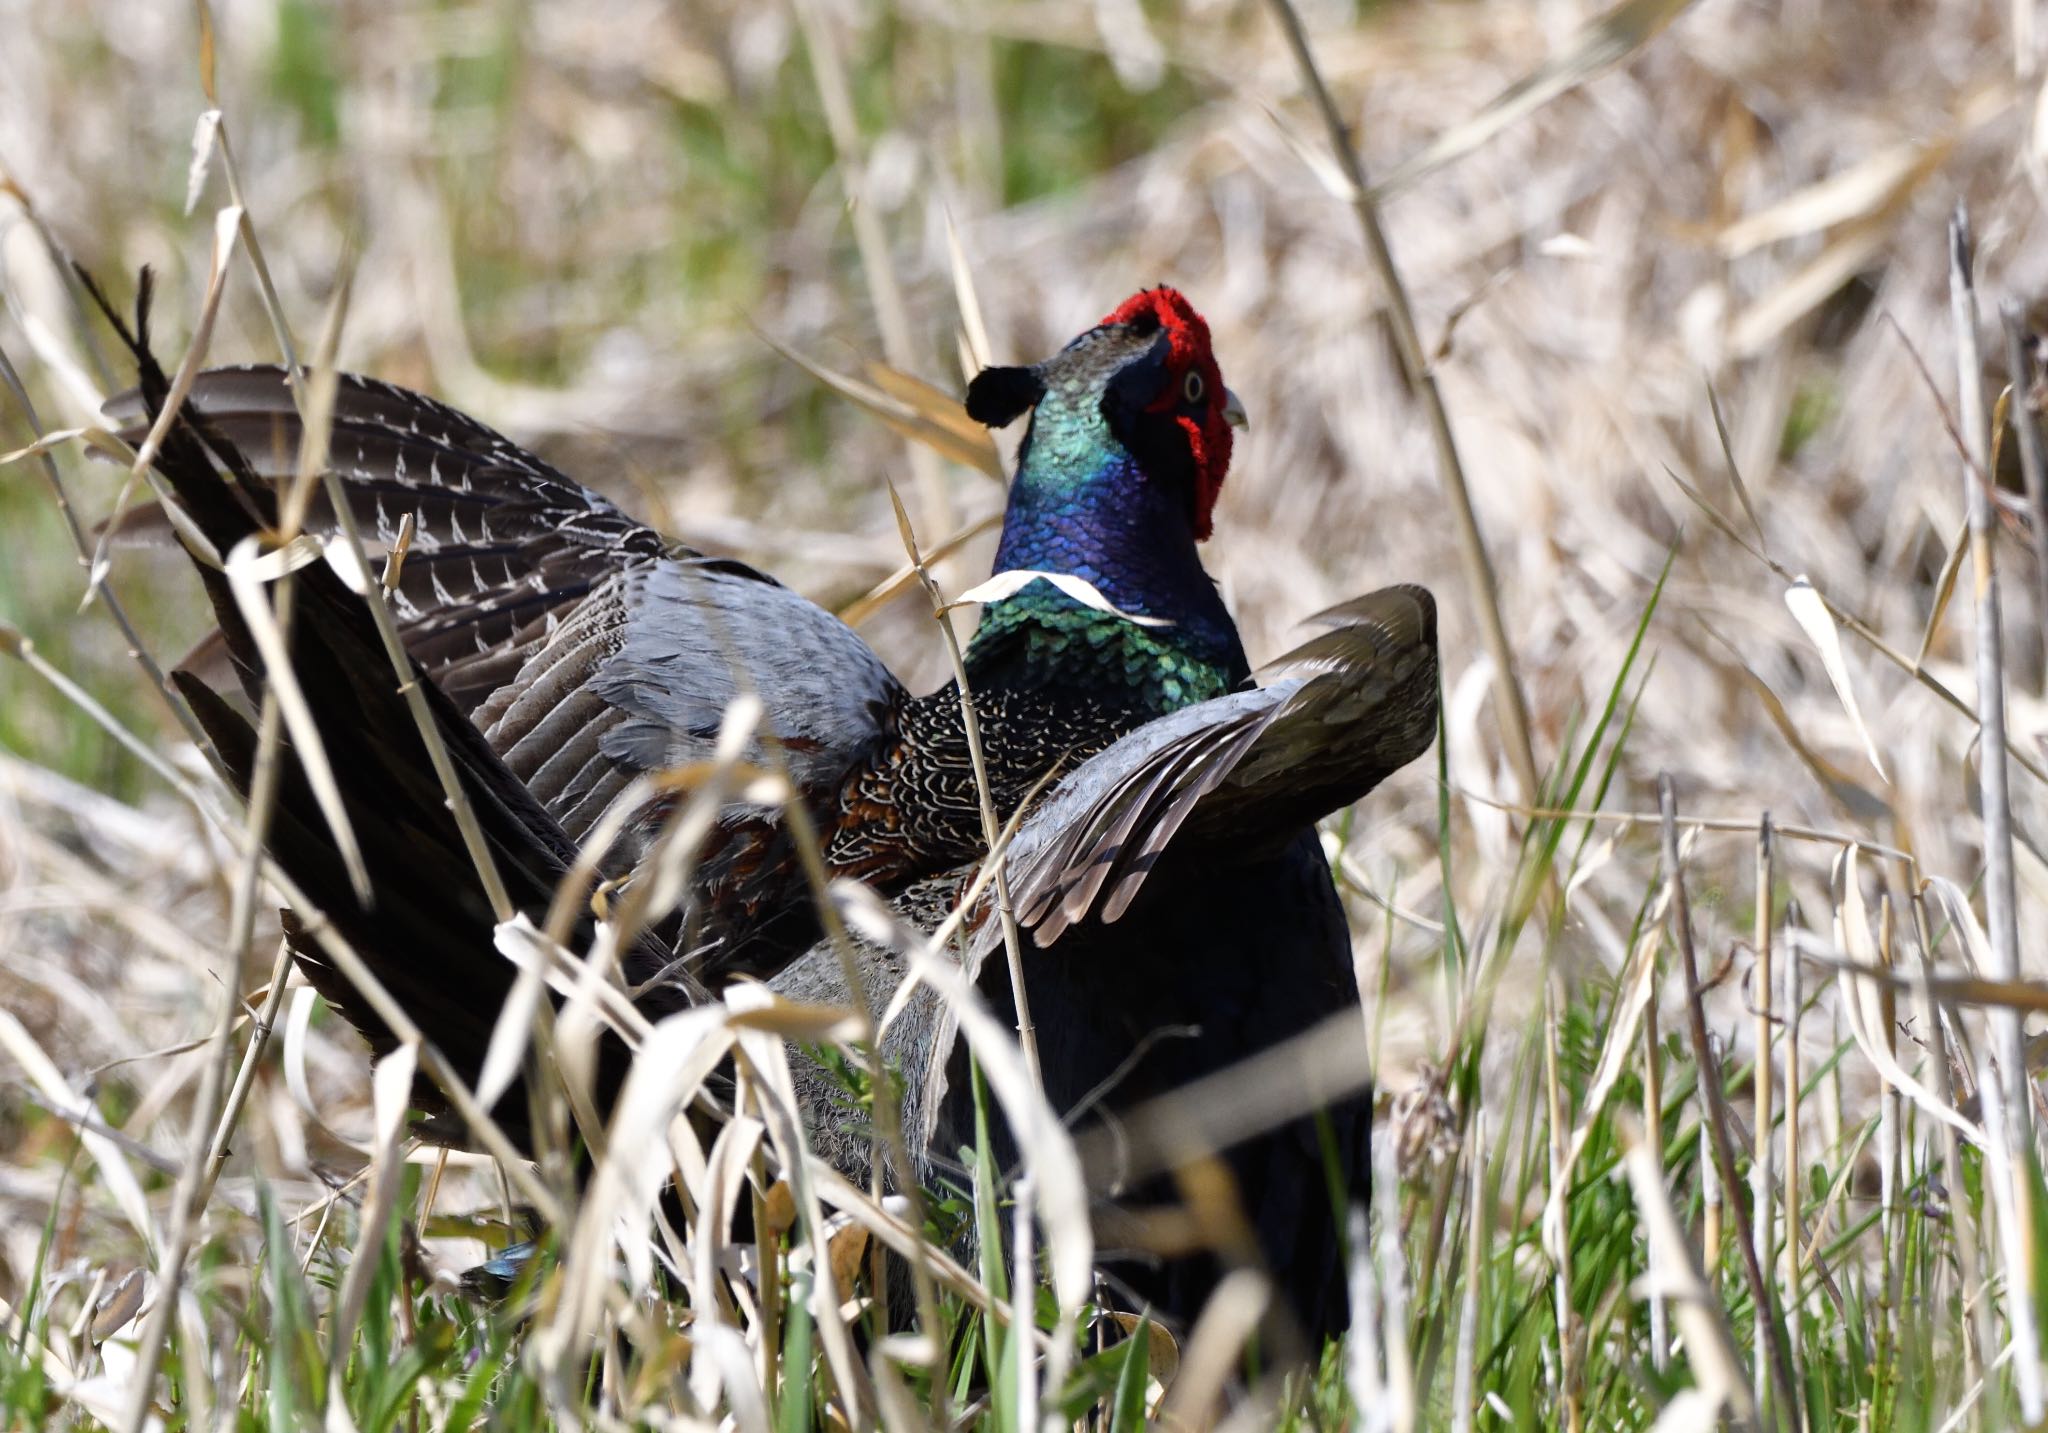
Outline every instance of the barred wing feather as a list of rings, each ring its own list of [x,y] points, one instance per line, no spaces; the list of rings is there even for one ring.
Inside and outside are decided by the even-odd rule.
[[[1330,609],[1313,620],[1330,628],[1263,669],[1268,685],[1200,703],[1147,724],[1084,763],[1058,785],[1026,820],[1009,852],[1012,893],[1019,918],[1043,947],[1091,915],[1112,923],[1127,911],[1153,869],[1176,854],[1237,842],[1251,848],[1271,844],[1318,817],[1350,804],[1426,749],[1435,732],[1438,684],[1434,602],[1425,588],[1389,587]]]
[[[337,392],[328,458],[367,540],[388,549],[409,514],[416,527],[393,601],[407,650],[572,837],[581,840],[637,773],[708,757],[723,711],[741,690],[758,694],[800,789],[821,794],[884,735],[905,693],[865,642],[831,614],[744,563],[711,557],[670,541],[501,434],[433,399],[372,379],[343,375]],[[198,376],[187,403],[218,442],[233,448],[256,477],[274,485],[294,473],[303,428],[284,369],[253,366],[210,370]],[[142,398],[132,390],[109,402],[107,412],[138,438],[145,425]],[[122,522],[125,540],[169,536],[161,512],[142,508]],[[308,517],[316,531],[335,524],[322,494]]]

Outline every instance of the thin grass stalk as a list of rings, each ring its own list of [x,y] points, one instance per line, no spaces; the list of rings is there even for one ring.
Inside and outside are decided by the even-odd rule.
[[[1670,921],[1685,977],[1690,1032],[1699,1082],[1706,1092],[1713,1159],[1723,1188],[1738,1188],[1729,1129],[1732,1122],[1725,1101],[1721,1071],[1706,1028],[1697,960],[1691,933],[1689,903],[1679,858],[1674,789],[1668,772],[1662,772],[1658,781],[1667,880],[1671,881]],[[1798,1407],[1792,1366],[1784,1335],[1775,1318],[1767,1314],[1764,1321],[1765,1346],[1759,1355],[1771,1362],[1779,1404],[1789,1410]],[[1734,1205],[1734,1228],[1749,1292],[1757,1307],[1769,1309],[1771,1292],[1758,1261],[1747,1218],[1739,1202]]]
[[[1959,1134],[1953,1126],[1942,1121],[1937,1128],[1944,1179],[1948,1190],[1949,1224],[1958,1245],[1958,1296],[1966,1387],[1982,1379],[1984,1351],[1993,1347],[1976,1212],[1967,1207],[1968,1189],[1965,1185]],[[1919,1013],[1926,1030],[1937,1095],[1953,1107],[1956,1101],[1946,1026],[1932,990],[1933,952],[1924,897],[1916,891],[1912,898],[1917,943],[1923,979],[1918,994]],[[1981,1413],[1972,1404],[1971,1427],[1981,1426]]]
[[[1450,502],[1461,561],[1488,655],[1494,666],[1497,717],[1506,751],[1524,800],[1533,804],[1540,798],[1541,780],[1530,735],[1527,710],[1500,606],[1498,583],[1480,527],[1445,406],[1423,347],[1406,291],[1393,258],[1360,155],[1315,60],[1303,26],[1291,0],[1270,0],[1270,5],[1323,120],[1331,147],[1347,181],[1372,269],[1386,297],[1393,339],[1409,385],[1420,396],[1437,458],[1440,480]]]
[[[889,1083],[875,1014],[856,963],[852,941],[838,908],[829,895],[830,881],[816,827],[802,801],[792,796],[783,809],[826,938],[838,956],[852,1006],[861,1021],[866,1070],[877,1097],[873,1102],[877,1144],[891,1167],[900,1192],[910,1205],[912,1227],[924,1228],[925,1210],[922,1190],[902,1131],[900,1102],[888,1097]],[[920,1322],[927,1338],[936,1341],[939,1327],[936,1296],[928,1266],[921,1260],[910,1260],[912,1287]],[[934,1417],[944,1414],[948,1394],[943,1376],[931,1379]],[[794,1188],[803,1194],[803,1207],[809,1207],[808,1180],[795,1170],[786,1170]],[[851,1404],[860,1402],[860,1391],[849,1386],[841,1390]],[[873,1290],[878,1307],[886,1299],[885,1287]],[[840,1341],[836,1332],[828,1338],[828,1353]],[[879,1180],[881,1160],[875,1160],[873,1173]],[[933,1357],[940,1360],[944,1352],[934,1344]],[[800,1138],[803,1126],[797,1120],[794,1131]],[[840,1354],[840,1361],[850,1365],[850,1355]],[[880,1189],[870,1190],[879,1204]]]
[[[2040,681],[2042,692],[2048,695],[2048,465],[2027,352],[2027,338],[2024,312],[2016,300],[2008,299],[2000,306],[2011,386],[2009,417],[2015,433],[2031,523],[2027,524],[2034,557],[2034,608],[2036,632],[2042,642]],[[2016,2],[2015,9],[2032,10]]]
[[[1548,1179],[1553,1189],[1567,1177],[1568,1123],[1558,1063],[1561,972],[1554,965],[1545,978],[1544,1013],[1544,1067]],[[1552,1272],[1552,1292],[1558,1344],[1559,1378],[1567,1430],[1578,1433],[1583,1415],[1583,1393],[1577,1337],[1577,1322],[1571,1298],[1572,1266],[1570,1240],[1560,1240]],[[1475,1107],[1473,1129],[1477,1128],[1479,1110]]]
[[[1770,812],[1764,811],[1758,824],[1753,935],[1755,963],[1751,983],[1751,999],[1754,1012],[1753,1062],[1754,1120],[1751,1183],[1755,1256],[1761,1269],[1771,1270],[1774,1223],[1773,1114],[1774,1099],[1772,1049],[1773,1034],[1772,905],[1775,855]],[[1754,1362],[1752,1390],[1763,1426],[1772,1426],[1773,1410],[1767,1369],[1760,1360]],[[1752,1347],[1764,1346],[1764,1308],[1759,1304],[1753,1306]]]
[[[1643,1082],[1643,1108],[1647,1157],[1657,1162],[1660,1181],[1664,1176],[1662,1166],[1664,1139],[1662,1126],[1663,1092],[1660,1021],[1656,993],[1657,977],[1653,974],[1651,978],[1653,992],[1644,1009],[1642,1027],[1644,1059]],[[1668,1368],[1670,1352],[1669,1314],[1660,1288],[1653,1286],[1647,1299],[1651,1364],[1659,1373]],[[1656,961],[1660,956],[1653,950],[1649,958]]]
[[[228,1153],[228,1143],[254,1082],[254,1077],[272,1038],[277,1012],[282,1005],[291,963],[289,947],[280,941],[263,1004],[255,1014],[250,1041],[243,1053],[234,1084],[221,1111],[207,1154],[208,1171],[201,1199],[208,1197],[222,1170]]]
[[[1387,1395],[1385,1426],[1393,1433],[1412,1433],[1416,1419],[1416,1374],[1413,1361],[1408,1310],[1408,1271],[1402,1248],[1399,1197],[1401,1183],[1397,1157],[1392,1139],[1374,1140],[1371,1196],[1376,1233],[1375,1258],[1383,1310],[1382,1341],[1385,1353]]]
[[[1483,1108],[1475,1108],[1470,1126],[1477,1139],[1465,1141],[1464,1151],[1470,1165],[1467,1199],[1468,1238],[1453,1369],[1452,1426],[1456,1433],[1470,1433],[1476,1409],[1475,1376],[1481,1288],[1487,1237],[1484,1151],[1488,1146]],[[1566,1281],[1562,1274],[1557,1281],[1562,1286]],[[1568,1332],[1563,1342],[1570,1344]]]
[[[1972,241],[1967,210],[1959,204],[1949,226],[1951,312],[1958,352],[1958,401],[1967,458],[1963,468],[1976,606],[1976,670],[1979,718],[1985,737],[1979,749],[1980,807],[1984,827],[1986,928],[1995,978],[2016,982],[2020,977],[2010,801],[2005,759],[2005,704],[2000,599],[1993,542],[1995,525],[1986,466],[1989,444],[1979,356]],[[2014,1334],[2019,1343],[2014,1360],[2022,1419],[2033,1425],[2044,1416],[2043,1380],[2030,1300],[2033,1243],[2030,1182],[2021,1174],[2032,1147],[2032,1125],[2022,1023],[2018,1011],[1994,1005],[1989,1016],[1997,1062],[2012,1085],[2001,1105],[2007,1125],[2002,1134],[2013,1165],[2014,1245],[2009,1244],[2008,1299]]]
[[[914,532],[892,486],[891,493],[906,551],[924,586],[947,649],[956,684],[984,834],[994,865],[995,892],[1010,979],[1020,1047],[1033,1081],[1042,1088],[1043,1081],[1024,973],[1021,936],[1009,892],[1006,862],[994,856],[1003,828],[994,806],[980,730],[960,644],[952,622],[950,607],[919,551]]]

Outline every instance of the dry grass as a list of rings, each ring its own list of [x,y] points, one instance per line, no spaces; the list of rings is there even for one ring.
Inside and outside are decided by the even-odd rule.
[[[1898,1027],[1845,1007],[1824,952],[1858,949],[1835,867],[1845,839],[1895,903],[1901,966],[1918,968],[1908,894],[1938,876],[1981,898],[1976,731],[1928,682],[1974,700],[1970,581],[1942,608],[1940,576],[1965,534],[1945,222],[1963,200],[1977,228],[1989,400],[2006,382],[1994,304],[2048,295],[2042,84],[2015,5],[1698,2],[1633,56],[1382,199],[1387,232],[1455,431],[1498,577],[1540,765],[1574,752],[1610,696],[1668,553],[1676,556],[1644,643],[1653,660],[1603,804],[1641,819],[1573,828],[1533,883],[1479,638],[1428,439],[1299,75],[1264,5],[1204,0],[1171,9],[1062,1],[814,7],[843,50],[865,159],[862,207],[879,221],[902,310],[878,317],[794,12],[712,4],[350,12],[250,0],[218,8],[219,84],[252,217],[303,345],[344,265],[355,273],[341,363],[426,388],[527,440],[672,533],[756,561],[841,606],[902,564],[881,475],[900,478],[926,545],[1000,507],[986,476],[929,462],[773,352],[761,334],[849,373],[891,344],[941,387],[961,373],[952,223],[997,357],[1039,356],[1140,282],[1170,279],[1207,313],[1227,377],[1252,413],[1207,555],[1257,658],[1288,646],[1294,619],[1382,582],[1426,580],[1442,601],[1448,824],[1427,762],[1386,784],[1348,827],[1348,867],[1416,920],[1355,900],[1362,981],[1394,1105],[1431,1110],[1445,1068],[1455,1125],[1496,1117],[1541,1168],[1552,1136],[1524,1081],[1552,1045],[1557,1141],[1591,1122],[1601,1043],[1621,1032],[1621,1103],[1640,1103],[1637,1050],[1612,994],[1656,975],[1640,913],[1661,885],[1655,775],[1674,774],[1680,818],[1727,818],[1693,838],[1687,876],[1703,976],[1733,956],[1704,1010],[1734,1069],[1748,1061],[1756,821],[1768,809],[1781,828],[1773,906],[1795,897],[1817,946],[1807,985],[1801,1147],[1838,1185],[1806,1196],[1838,1278],[1897,1295],[1892,1235],[1915,1170],[1960,1167],[1923,1109],[1885,1105],[1877,1043],[1947,1104],[1920,999],[1901,993]],[[0,1003],[125,1135],[179,1160],[208,1028],[234,859],[18,664],[0,666]],[[181,212],[200,87],[191,9],[25,1],[12,8],[0,100],[5,350],[54,428],[90,420],[87,388],[120,382],[84,347],[20,202],[96,273],[158,266],[170,354],[206,283],[208,215],[227,200],[216,165],[193,218]],[[1548,58],[1573,55],[1589,6],[1313,7],[1308,30],[1371,176],[1385,175]],[[371,1121],[363,1064],[324,1023],[260,1078],[212,1216],[219,1234],[267,1188],[289,1215],[359,1168]],[[0,1299],[20,1298],[55,1217],[52,1272],[75,1289],[142,1252],[62,1126],[40,1114],[0,1055]],[[84,588],[32,466],[0,468],[0,614],[167,750],[178,736]],[[1490,1230],[1502,1263],[1469,1279],[1411,1247],[1417,1319],[1458,1290],[1544,1279],[1532,1243],[1549,1185],[1518,1186],[1502,1153],[1482,1225],[1468,1157],[1419,1170],[1400,1207],[1417,1228]],[[2015,519],[2000,538],[2011,742],[2038,766],[2048,711],[2031,547]],[[2038,980],[2048,927],[2048,783],[2013,767],[2021,975]],[[166,662],[200,629],[192,585],[173,562],[119,554],[112,581]],[[947,660],[914,587],[862,628],[912,686],[941,681]],[[212,346],[223,361],[277,351],[247,269],[236,271]],[[1853,721],[1818,640],[1747,542],[1832,603]],[[1908,1329],[1895,1298],[1871,1321],[1956,1372],[1960,1322]],[[1681,1220],[1701,1218],[1695,1112],[1664,1133],[1693,1151],[1664,1172]],[[1992,1269],[2031,1267],[2024,1233],[1992,1220],[1975,1240]],[[1575,1316],[1604,1328],[1640,1294],[1619,1282],[1572,1295]],[[1669,955],[1650,999],[1661,1031],[1686,1029],[1685,985]],[[119,477],[64,456],[71,493],[96,516]],[[1933,1405],[1880,1386],[1870,1409],[1940,1424],[1963,1384]],[[1622,1357],[1595,1340],[1540,1373],[1563,1386]],[[1737,1261],[1706,1260],[1750,1358]],[[954,591],[986,571],[986,537],[941,568]],[[1996,1202],[1967,1175],[1943,1196],[1967,1216]],[[486,1207],[497,1186],[483,1171],[441,1205]],[[1481,960],[1456,960],[1436,926],[1450,910]],[[1945,905],[1931,912],[1942,964],[1963,962]],[[1448,1350],[1423,1416],[1453,1417]],[[1984,1124],[1969,1059],[1955,1101]],[[1501,935],[1498,995],[1473,983]],[[433,1260],[460,1268],[476,1246],[435,1242]],[[1977,1012],[1950,1029],[1991,1050]],[[1918,673],[1847,628],[1855,616]],[[120,796],[82,796],[56,770]]]

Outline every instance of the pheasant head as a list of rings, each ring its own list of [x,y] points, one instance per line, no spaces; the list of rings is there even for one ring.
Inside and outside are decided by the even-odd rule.
[[[1178,291],[1162,286],[1133,296],[1055,355],[1033,366],[986,368],[968,387],[967,409],[976,420],[1000,428],[1029,412],[995,566],[997,571],[1034,571],[1076,576],[1093,585],[1119,612],[1152,619],[1156,626],[1134,624],[1037,582],[986,609],[970,665],[989,669],[998,650],[1022,662],[1026,674],[1057,652],[1071,681],[1076,643],[1159,687],[1144,704],[1165,707],[1215,694],[1243,679],[1246,663],[1233,625],[1200,561],[1195,544],[1208,538],[1243,411],[1223,383],[1204,320]]]

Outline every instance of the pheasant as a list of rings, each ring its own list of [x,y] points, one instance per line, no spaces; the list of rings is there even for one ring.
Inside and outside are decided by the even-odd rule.
[[[1050,1096],[1076,1108],[1149,1045],[1112,1094],[1117,1103],[1234,1062],[1356,998],[1343,915],[1310,825],[1421,752],[1433,735],[1436,692],[1433,608],[1420,588],[1366,598],[1257,688],[1233,623],[1196,555],[1229,466],[1234,412],[1199,315],[1170,288],[1141,292],[1041,365],[985,370],[968,388],[968,412],[993,426],[1030,414],[996,568],[1080,579],[1087,587],[1029,579],[986,607],[965,661],[996,810],[1010,814],[1055,770],[1068,773],[1026,819],[1015,850],[1020,912],[1036,940],[1028,975]],[[416,529],[392,596],[403,640],[517,908],[539,915],[584,838],[627,817],[610,869],[624,876],[661,830],[662,808],[625,809],[634,777],[709,758],[728,707],[743,689],[761,698],[767,730],[821,836],[828,865],[918,909],[984,853],[984,833],[957,688],[911,697],[851,629],[757,570],[668,541],[502,436],[433,400],[365,378],[341,379],[328,453],[358,524],[386,547],[409,516]],[[492,949],[493,915],[375,637],[366,607],[331,571],[304,568],[292,650],[363,848],[376,903],[360,903],[296,760],[287,768],[270,844],[276,857],[459,1071],[473,1079],[514,976]],[[735,803],[720,815],[679,915],[623,952],[624,977],[653,1015],[739,975],[767,975],[794,992],[829,987],[807,882],[780,811]],[[218,550],[275,521],[269,488],[292,472],[301,433],[286,374],[271,367],[201,373],[158,463],[182,506]],[[1233,1155],[1265,1258],[1311,1334],[1342,1327],[1334,1217],[1318,1146],[1294,1126]],[[959,1057],[931,1042],[918,1052],[917,1131],[936,1169],[970,1130]],[[234,781],[247,788],[255,740],[234,704],[187,671],[178,679]],[[296,924],[289,930],[307,977],[378,1046],[390,1032]],[[1127,1280],[1169,1316],[1192,1316],[1215,1268],[1181,1259]],[[251,699],[262,690],[260,661],[218,576],[208,578],[226,645]],[[1336,1112],[1339,1176],[1362,1187],[1367,1108],[1359,1101]],[[155,414],[168,387],[136,332],[142,387],[108,408],[125,423]],[[608,1100],[623,1079],[624,1052],[606,1048],[598,1093]],[[931,1040],[948,1036],[930,1007],[897,1030]],[[1006,1003],[1001,962],[981,961],[983,988]],[[1161,1027],[1193,1024],[1200,1035],[1157,1040]]]

